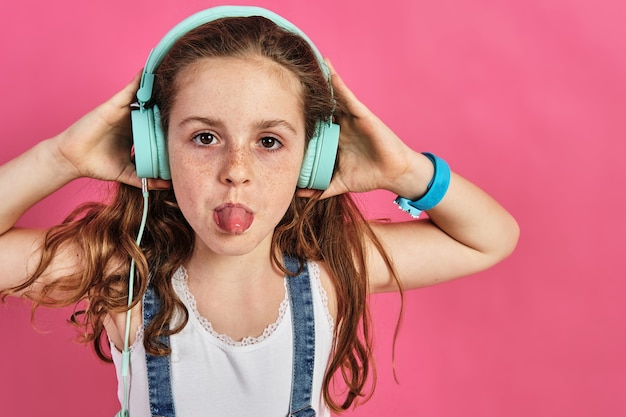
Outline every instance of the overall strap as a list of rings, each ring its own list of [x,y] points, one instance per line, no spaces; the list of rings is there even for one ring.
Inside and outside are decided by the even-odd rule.
[[[170,356],[154,356],[146,353],[146,360],[148,379],[148,384],[150,403],[150,410],[153,417],[175,417],[171,384],[171,379]],[[144,329],[149,324],[159,310],[160,306],[160,302],[153,286],[149,286],[143,298],[143,313]],[[169,347],[169,337],[165,336],[160,338],[160,341]]]
[[[305,262],[299,274],[292,277],[287,277],[287,281],[293,326],[293,346],[294,350],[292,387],[289,417],[313,417],[317,414],[311,406],[315,350],[315,336],[314,313],[310,279],[308,269]],[[300,270],[300,260],[285,256],[284,260],[286,268],[294,274]]]

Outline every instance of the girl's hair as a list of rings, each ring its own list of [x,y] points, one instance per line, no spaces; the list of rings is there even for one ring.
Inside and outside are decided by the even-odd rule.
[[[33,311],[39,306],[81,305],[86,300],[87,307],[83,310],[76,308],[71,321],[85,329],[82,340],[93,344],[100,359],[110,360],[105,348],[104,320],[108,313],[125,312],[128,308],[127,283],[131,256],[137,262],[132,305],[138,303],[150,282],[159,297],[162,308],[143,333],[146,352],[158,355],[170,354],[169,349],[159,341],[159,336],[179,333],[187,322],[188,312],[174,292],[171,278],[176,270],[190,258],[194,245],[194,233],[179,209],[172,190],[152,191],[147,225],[140,250],[135,243],[143,205],[141,193],[134,187],[120,184],[112,201],[105,203],[88,203],[78,208],[61,224],[50,229],[44,242],[41,263],[29,281],[10,291],[26,291],[50,266],[55,255],[70,246],[79,250],[82,268],[71,276],[43,286],[39,296],[34,297]],[[332,279],[337,299],[337,318],[334,333],[334,348],[323,382],[324,397],[331,410],[338,411],[348,409],[357,399],[371,395],[367,388],[368,376],[375,382],[369,312],[367,306],[368,286],[366,264],[366,242],[373,243],[395,276],[389,258],[350,196],[346,194],[323,199],[318,194],[311,198],[294,197],[287,212],[276,228],[272,240],[272,261],[285,272],[280,253],[325,263]],[[182,69],[202,58],[236,56],[240,57],[261,56],[268,58],[294,73],[301,82],[307,144],[314,133],[318,121],[333,117],[340,119],[344,112],[341,96],[333,98],[331,89],[308,43],[300,37],[284,30],[262,17],[220,19],[196,28],[177,41],[157,70],[155,102],[159,107],[165,133],[177,86],[176,77]],[[336,402],[332,384],[334,377],[339,371],[346,386],[343,400]],[[183,319],[172,322],[175,312]]]

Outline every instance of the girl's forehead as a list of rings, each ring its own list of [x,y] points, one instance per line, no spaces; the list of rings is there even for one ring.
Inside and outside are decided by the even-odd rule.
[[[210,74],[214,76],[219,75],[222,81],[229,80],[234,81],[245,78],[250,79],[254,77],[267,79],[268,77],[282,88],[292,92],[296,96],[302,99],[303,93],[303,88],[302,84],[294,72],[282,65],[267,57],[254,54],[243,56],[209,57],[199,59],[183,68],[177,75],[175,79],[175,89],[179,90],[192,83],[202,80],[206,80],[205,75]]]
[[[267,58],[261,57],[226,57],[224,58],[204,58],[195,62],[180,72],[176,80],[176,88],[170,116],[180,120],[189,117],[203,116],[215,118],[227,118],[233,120],[238,117],[261,120],[287,120],[293,125],[304,126],[303,95],[303,87],[294,73]]]

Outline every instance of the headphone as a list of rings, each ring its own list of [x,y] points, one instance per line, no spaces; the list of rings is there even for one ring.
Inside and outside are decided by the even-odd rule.
[[[158,106],[150,102],[153,93],[154,73],[175,42],[188,32],[208,22],[227,17],[242,17],[259,16],[267,18],[283,29],[302,37],[311,47],[332,91],[330,72],[319,51],[308,37],[294,25],[280,16],[263,8],[251,6],[220,6],[201,11],[185,19],[168,32],[151,52],[142,73],[140,87],[137,92],[137,102],[132,106],[131,117],[137,175],[141,178],[154,178],[171,179],[165,136],[162,128]],[[306,150],[298,182],[298,187],[324,190],[328,188],[332,176],[337,153],[340,129],[338,124],[332,123],[332,113],[329,122],[318,121],[315,131]]]

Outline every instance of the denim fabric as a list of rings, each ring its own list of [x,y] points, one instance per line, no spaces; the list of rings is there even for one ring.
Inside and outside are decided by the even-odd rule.
[[[169,356],[153,356],[146,352],[146,360],[151,414],[155,417],[175,417],[171,384],[171,377],[170,360]],[[153,287],[149,286],[143,298],[143,311],[144,329],[154,317],[160,308],[160,301]],[[169,337],[161,337],[160,341],[169,347]]]
[[[300,272],[300,260],[285,256],[284,260],[286,268],[297,275],[287,278],[287,284],[291,306],[291,311],[293,327],[293,348],[294,352],[292,385],[289,417],[313,417],[317,414],[311,405],[315,350],[315,329],[313,303],[308,269],[305,261]],[[146,358],[151,414],[156,417],[175,417],[174,405],[171,384],[170,356],[153,356],[146,353]],[[144,328],[152,320],[159,308],[160,303],[154,290],[150,285],[144,296],[143,303],[143,310]],[[169,347],[169,338],[165,337],[160,340]]]
[[[315,333],[314,310],[308,269],[304,266],[298,275],[287,278],[288,289],[292,315],[294,352],[291,402],[289,415],[295,417],[312,417],[317,415],[311,405],[311,398],[314,368],[315,348]],[[293,273],[297,273],[300,268],[300,261],[286,256],[284,260],[286,268]]]

